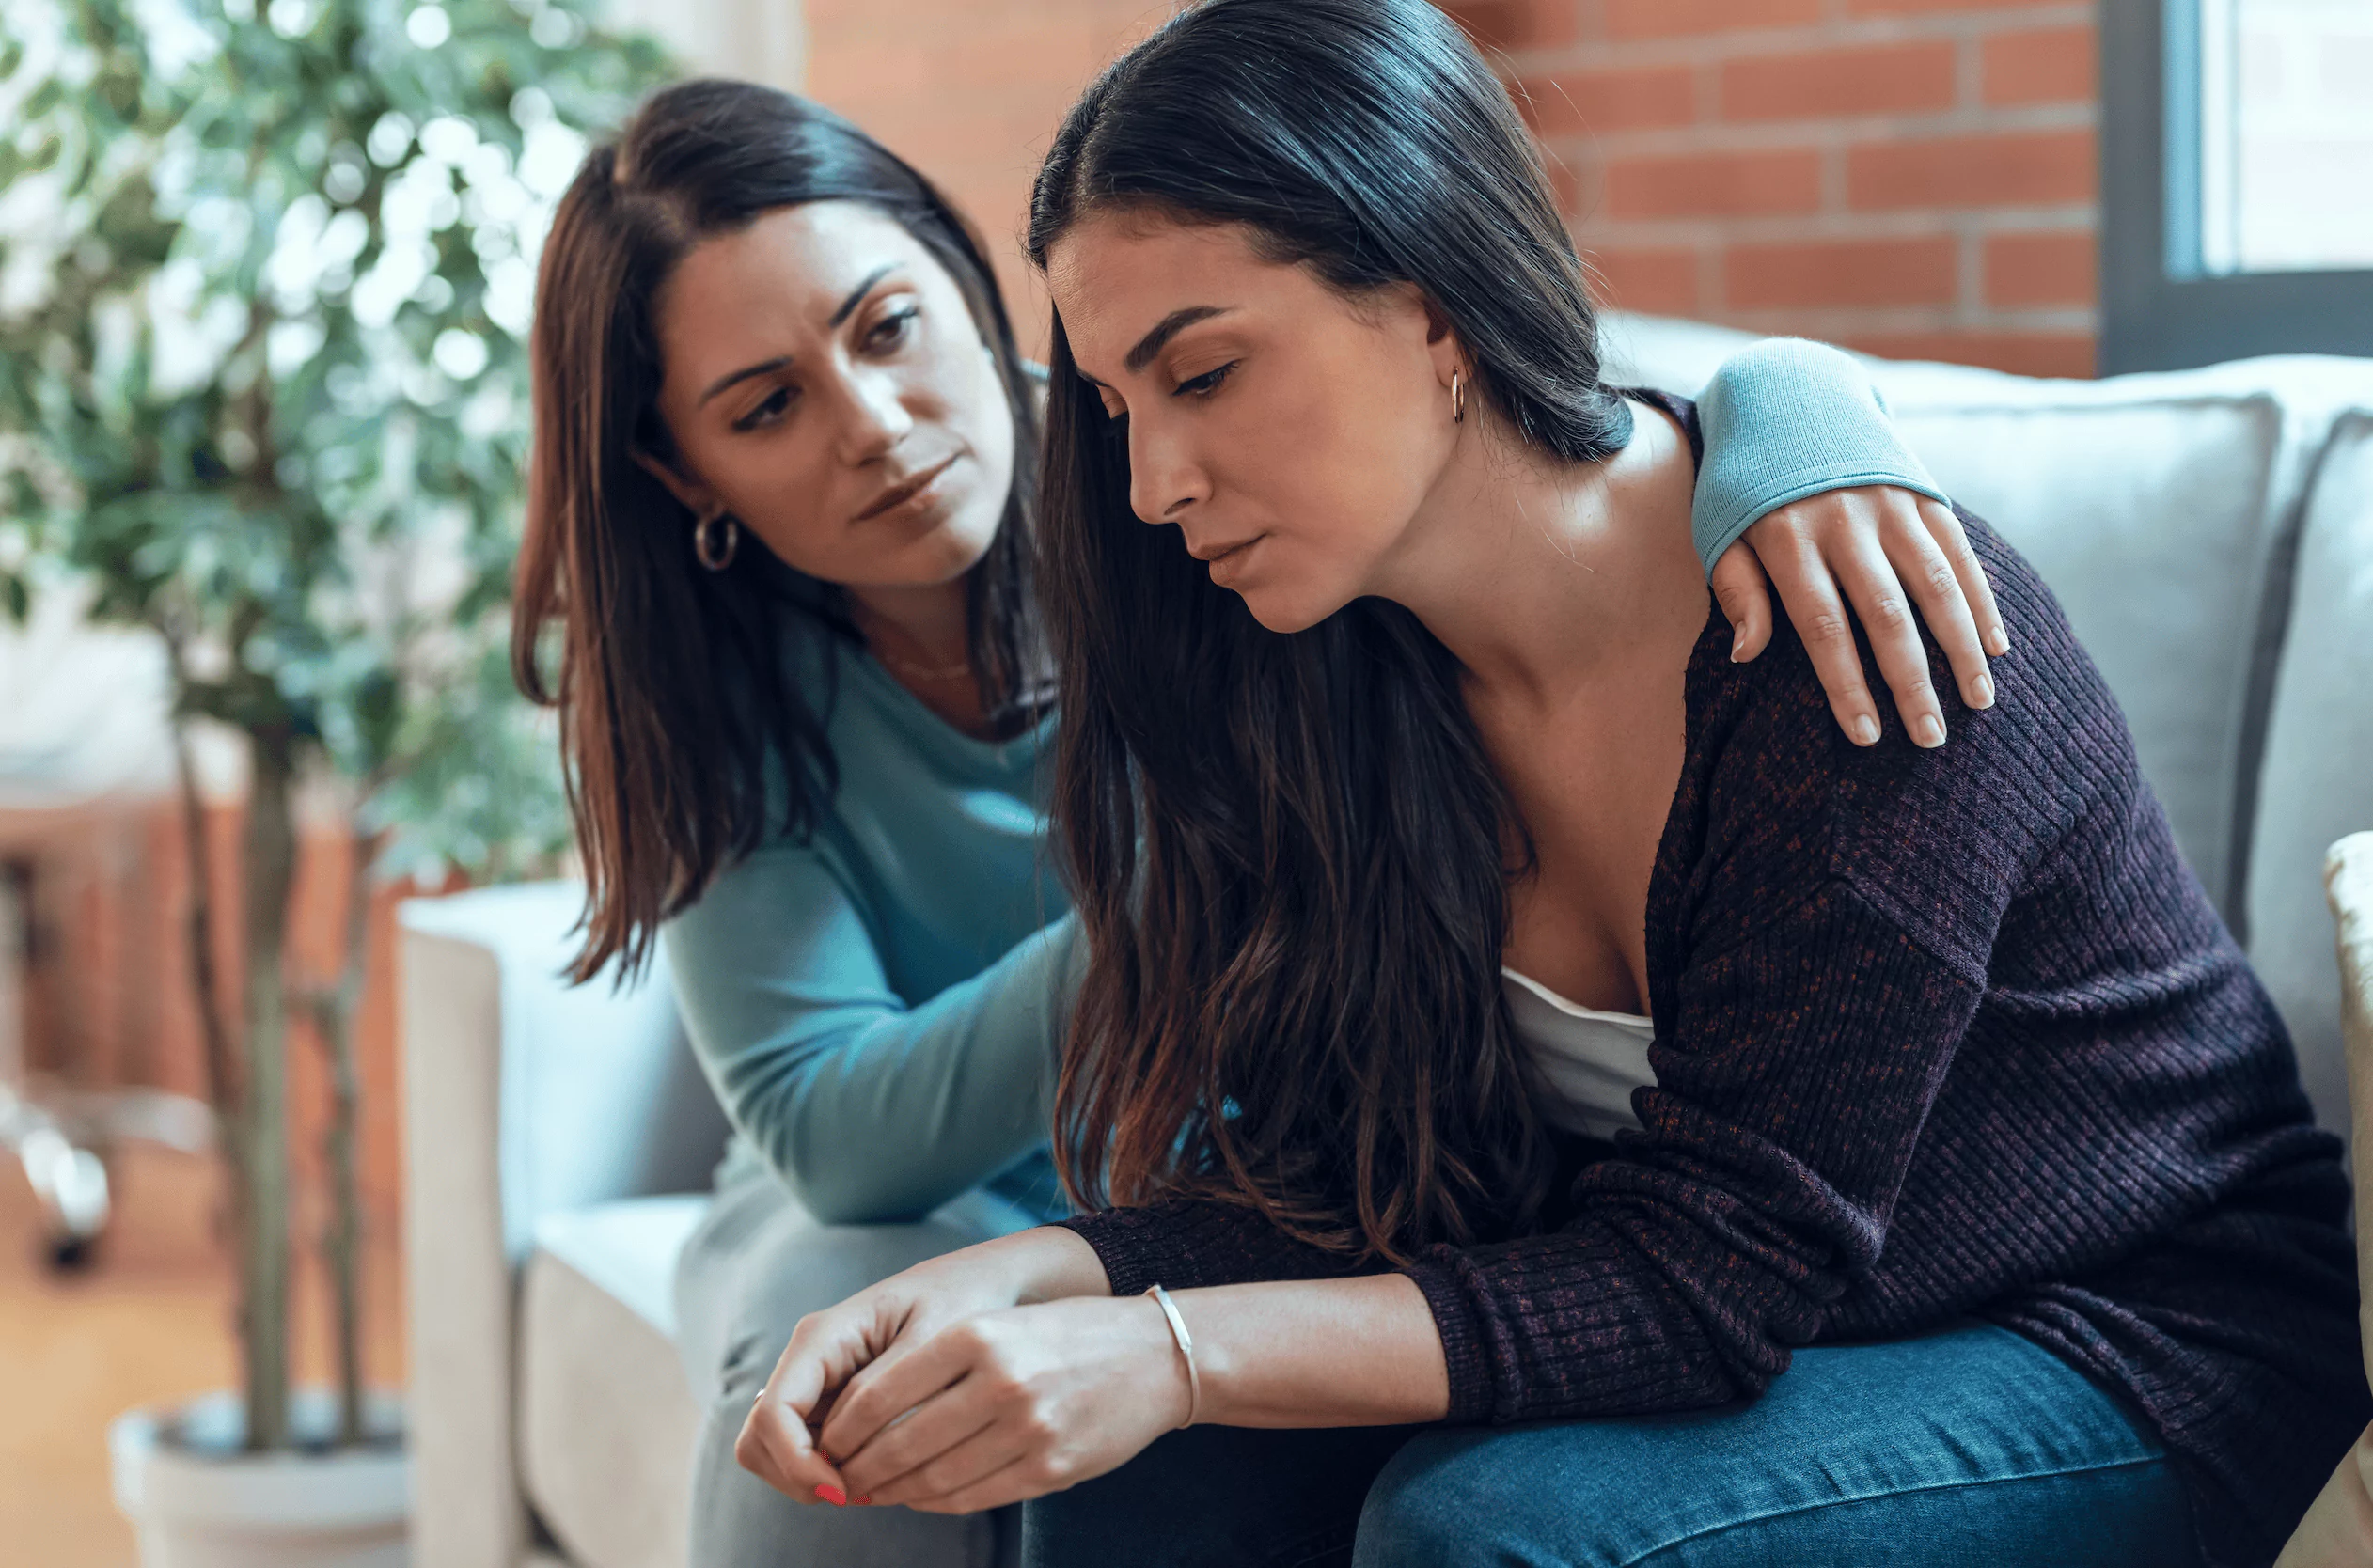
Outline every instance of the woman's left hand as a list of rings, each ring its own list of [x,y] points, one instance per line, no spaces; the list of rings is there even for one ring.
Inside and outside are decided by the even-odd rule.
[[[1992,706],[1994,693],[1986,655],[2006,652],[2007,637],[1986,574],[1954,512],[1937,501],[1895,486],[1871,486],[1821,493],[1766,514],[1717,560],[1710,580],[1716,597],[1735,629],[1733,660],[1752,661],[1768,646],[1773,624],[1767,572],[1810,655],[1841,729],[1859,745],[1874,745],[1881,732],[1847,609],[1860,620],[1908,733],[1921,746],[1941,745],[1946,730],[1912,607],[1947,656],[1965,703],[1974,710]]]
[[[1144,1298],[1076,1297],[974,1314],[858,1371],[834,1399],[817,1441],[856,1497],[935,1513],[971,1513],[1051,1493],[1116,1468],[1186,1418],[1190,1395],[1184,1365],[1159,1306]]]

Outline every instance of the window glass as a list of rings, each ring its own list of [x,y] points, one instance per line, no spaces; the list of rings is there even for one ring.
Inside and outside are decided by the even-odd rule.
[[[2373,0],[2199,0],[2199,263],[2205,274],[2373,268]]]

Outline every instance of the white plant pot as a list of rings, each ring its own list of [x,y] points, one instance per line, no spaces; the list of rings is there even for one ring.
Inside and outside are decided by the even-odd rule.
[[[116,1502],[136,1529],[141,1568],[409,1568],[410,1460],[403,1446],[401,1404],[387,1396],[371,1397],[365,1420],[374,1441],[361,1448],[333,1449],[326,1443],[336,1425],[335,1399],[327,1390],[308,1388],[292,1396],[291,1420],[296,1449],[268,1454],[241,1451],[244,1409],[233,1393],[210,1394],[179,1408],[134,1410],[118,1419],[109,1433]]]

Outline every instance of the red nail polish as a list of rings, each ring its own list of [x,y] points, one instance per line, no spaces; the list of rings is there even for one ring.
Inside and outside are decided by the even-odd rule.
[[[854,1501],[858,1505],[870,1505],[873,1499],[869,1496],[859,1496]]]
[[[846,1497],[840,1487],[828,1485],[817,1485],[814,1490],[817,1496],[835,1506],[846,1506]]]

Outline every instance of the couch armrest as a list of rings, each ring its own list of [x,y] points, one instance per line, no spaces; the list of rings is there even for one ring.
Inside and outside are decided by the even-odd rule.
[[[480,890],[401,906],[401,1020],[404,1068],[405,1218],[416,1560],[444,1568],[514,1568],[528,1544],[527,1513],[518,1480],[512,1421],[515,1276],[542,1216],[613,1199],[704,1187],[724,1142],[727,1124],[685,1045],[663,966],[622,990],[603,980],[573,988],[560,977],[583,894],[575,885],[556,883]]]

